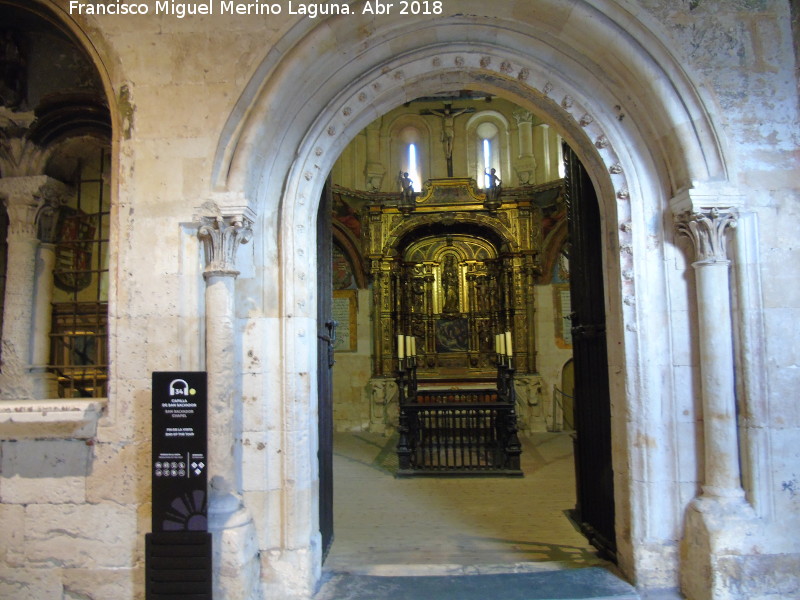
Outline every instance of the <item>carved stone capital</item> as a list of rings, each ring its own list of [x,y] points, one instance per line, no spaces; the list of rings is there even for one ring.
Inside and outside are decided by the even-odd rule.
[[[693,266],[701,266],[705,264],[722,263],[728,263],[726,248],[726,230],[735,228],[737,223],[737,215],[733,212],[721,212],[715,207],[705,212],[687,212],[680,215],[676,218],[676,230],[678,234],[687,236],[691,241],[695,251]]]
[[[220,208],[213,204],[207,203],[202,208],[206,214],[195,217],[199,221],[198,236],[204,243],[206,262],[204,276],[207,278],[213,275],[227,275],[235,277],[240,273],[235,269],[236,252],[240,244],[246,243],[251,239],[254,219],[251,211],[247,208],[224,214]]]
[[[513,115],[518,125],[525,123],[532,124],[533,120],[533,113],[524,109],[518,108],[513,111]]]
[[[9,177],[0,179],[0,195],[6,208],[9,219],[9,238],[35,239],[37,235],[37,228],[40,218],[47,215],[49,211],[63,201],[68,189],[63,183],[44,175],[20,177]]]
[[[46,149],[40,147],[30,140],[23,137],[16,137],[12,138],[0,138],[0,171],[3,177],[18,177],[37,176],[43,174],[48,160],[53,151],[53,147]]]

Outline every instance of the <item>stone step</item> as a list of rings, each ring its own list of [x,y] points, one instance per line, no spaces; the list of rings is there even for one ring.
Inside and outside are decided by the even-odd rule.
[[[368,575],[356,573],[327,573],[323,578],[323,584],[313,600],[530,600],[640,600],[640,596],[632,586],[609,571],[598,567],[541,572],[464,575],[427,575],[423,576],[379,575]]]

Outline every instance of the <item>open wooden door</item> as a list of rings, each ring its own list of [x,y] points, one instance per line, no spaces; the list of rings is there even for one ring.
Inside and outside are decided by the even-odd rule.
[[[332,386],[333,344],[335,333],[335,323],[332,318],[332,199],[330,179],[327,180],[322,194],[317,219],[318,301],[317,324],[318,352],[318,432],[319,446],[318,450],[319,472],[319,519],[322,542],[323,562],[333,541],[333,496],[332,433],[333,429],[332,416]]]
[[[575,386],[574,390],[576,483],[577,491],[576,517],[585,535],[607,558],[616,559],[614,491],[611,452],[611,430],[601,236],[599,205],[593,185],[586,171],[572,150],[565,144],[564,149],[570,244],[570,287],[572,307],[572,328]]]

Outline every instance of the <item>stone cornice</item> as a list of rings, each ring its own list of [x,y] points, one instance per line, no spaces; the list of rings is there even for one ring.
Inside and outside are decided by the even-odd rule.
[[[677,217],[686,213],[705,213],[715,208],[722,213],[727,212],[737,212],[744,207],[744,197],[734,189],[722,183],[695,183],[692,187],[680,191],[670,200],[669,205],[673,214]]]
[[[19,400],[0,401],[0,440],[19,439],[89,439],[95,437],[98,421],[104,412],[107,403],[106,399],[93,398],[87,399]]]

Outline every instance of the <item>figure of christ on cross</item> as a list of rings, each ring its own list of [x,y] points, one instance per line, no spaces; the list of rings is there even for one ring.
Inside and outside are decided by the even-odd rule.
[[[475,108],[468,108],[452,109],[452,104],[446,102],[442,110],[436,109],[424,110],[419,113],[422,115],[433,115],[441,117],[442,121],[442,139],[447,166],[447,177],[453,177],[453,169],[452,156],[455,133],[454,126],[454,118],[462,114],[475,112]]]

